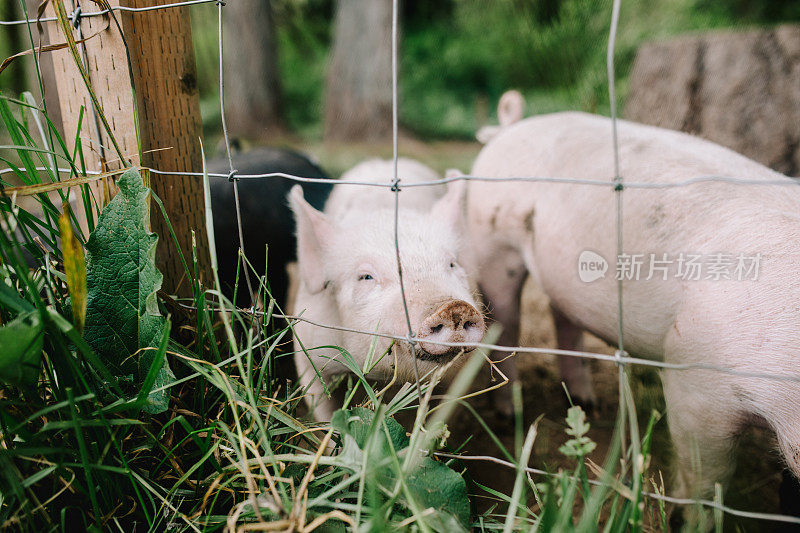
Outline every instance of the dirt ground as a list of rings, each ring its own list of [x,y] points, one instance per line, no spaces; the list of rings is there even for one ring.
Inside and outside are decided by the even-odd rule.
[[[564,418],[569,405],[560,381],[555,355],[521,354],[518,360],[523,391],[523,412],[525,428],[541,416],[530,466],[555,471],[561,468],[573,468],[557,449],[566,439]],[[761,512],[780,513],[778,491],[783,467],[772,436],[766,431],[753,429],[746,432],[741,439],[736,459],[737,465],[732,484],[723,501],[734,508]],[[599,404],[592,414],[590,437],[599,445],[589,458],[602,466],[612,437],[618,404],[618,370],[612,362],[590,361]],[[546,296],[530,281],[524,289],[521,340],[522,345],[542,347],[556,347],[555,335]],[[641,429],[645,426],[651,412],[655,410],[663,415],[665,408],[658,371],[645,368],[633,368],[631,382]],[[460,452],[467,455],[500,455],[496,445],[478,429],[474,418],[467,409],[458,409],[450,425],[451,437],[448,442],[454,447],[475,435]],[[653,438],[653,457],[648,476],[657,481],[663,476],[669,494],[672,476],[672,454],[666,418],[662,417],[655,427]],[[467,469],[476,482],[510,495],[514,480],[514,471],[492,463],[468,462]],[[514,450],[514,425],[496,416],[491,395],[483,395],[473,399],[472,404],[509,450]],[[732,517],[725,517],[726,531],[792,531],[776,524]],[[613,355],[613,349],[597,338],[586,333],[585,350]],[[478,509],[484,509],[499,502],[485,492],[475,499]]]

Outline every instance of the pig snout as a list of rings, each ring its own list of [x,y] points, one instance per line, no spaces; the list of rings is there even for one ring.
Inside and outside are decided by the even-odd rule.
[[[419,355],[421,359],[434,361],[453,357],[462,350],[469,351],[474,347],[455,347],[438,344],[436,342],[461,343],[477,343],[482,339],[485,332],[485,323],[479,311],[473,306],[463,300],[453,300],[442,305],[431,314],[423,320],[416,336],[422,351]]]

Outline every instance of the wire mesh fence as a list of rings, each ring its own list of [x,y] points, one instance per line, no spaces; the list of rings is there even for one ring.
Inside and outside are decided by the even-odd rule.
[[[610,31],[608,38],[607,69],[612,127],[608,133],[612,140],[614,175],[599,179],[581,179],[553,176],[531,176],[493,177],[465,175],[405,184],[398,173],[398,0],[393,0],[392,34],[392,158],[394,171],[392,180],[371,182],[336,180],[334,185],[384,188],[394,196],[394,251],[403,304],[402,310],[408,330],[408,335],[389,335],[366,330],[359,330],[307,319],[300,315],[273,313],[272,316],[319,327],[361,334],[371,337],[383,337],[409,344],[414,355],[418,343],[413,330],[403,278],[400,243],[398,238],[400,197],[404,188],[438,186],[456,181],[517,182],[591,186],[609,189],[615,193],[616,249],[618,258],[625,255],[623,236],[624,217],[622,199],[627,190],[675,189],[709,183],[721,183],[740,186],[775,187],[796,186],[797,180],[759,180],[738,176],[699,175],[673,182],[644,182],[628,181],[620,170],[620,163],[615,86],[614,51],[619,22],[620,0],[613,0]],[[795,383],[800,382],[800,372],[794,375],[747,371],[708,363],[677,363],[639,358],[629,355],[625,350],[624,324],[622,319],[625,306],[622,276],[617,278],[617,328],[616,349],[613,355],[584,351],[553,349],[485,343],[428,342],[450,347],[475,347],[499,353],[518,354],[545,354],[615,363],[619,368],[619,399],[621,416],[636,409],[635,405],[626,406],[626,397],[623,393],[630,378],[626,370],[628,365],[638,365],[672,371],[709,371],[753,379]],[[230,180],[236,200],[237,239],[242,250],[245,246],[238,186],[239,180],[282,178],[301,183],[331,183],[331,181],[283,173],[240,174],[235,167],[231,153],[231,144],[225,114],[225,86],[223,76],[224,55],[223,34],[224,0],[193,0],[137,8],[117,6],[102,10],[83,12],[76,8],[69,16],[77,29],[80,18],[101,16],[113,11],[141,13],[154,10],[214,3],[218,7],[219,105],[224,142],[229,173],[205,173],[209,178]],[[722,511],[733,516],[800,524],[800,517],[744,511],[731,508],[716,501],[677,498],[655,493],[646,493],[646,497],[682,506],[697,505]],[[475,461],[486,461],[510,468],[518,468],[513,463],[491,456],[456,455],[438,452],[439,457]],[[32,24],[55,21],[57,17],[44,17],[37,19],[0,21],[1,26]],[[147,168],[153,174],[203,177],[203,172],[177,172],[169,169]],[[243,270],[249,294],[254,294],[254,286],[247,268]],[[420,373],[416,366],[417,358],[413,357],[417,389],[421,401]],[[528,474],[552,475],[543,470],[525,467]],[[257,315],[265,313],[254,307],[241,312]],[[58,168],[56,172],[73,175],[74,168]],[[0,174],[11,173],[12,169],[0,169]],[[638,468],[634,461],[632,467],[634,478]],[[593,484],[601,485],[603,481],[593,480]],[[99,136],[95,141],[101,145]]]

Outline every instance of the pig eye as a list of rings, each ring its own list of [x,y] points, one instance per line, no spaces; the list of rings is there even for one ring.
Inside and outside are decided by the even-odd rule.
[[[449,267],[452,269],[456,267],[456,263],[453,261],[452,260],[449,264]]]
[[[361,281],[373,280],[374,279],[372,275],[366,273],[364,274],[359,275],[358,280]]]

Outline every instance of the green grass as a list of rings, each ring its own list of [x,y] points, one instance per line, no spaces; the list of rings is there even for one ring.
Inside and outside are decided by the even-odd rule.
[[[0,232],[0,335],[15,326],[38,340],[0,353],[0,495],[0,526],[20,531],[113,530],[216,531],[230,524],[307,525],[317,520],[328,529],[347,529],[448,531],[468,527],[484,530],[550,529],[596,530],[602,522],[613,531],[642,529],[635,498],[619,497],[623,484],[635,492],[644,473],[617,471],[618,451],[610,452],[602,487],[591,486],[584,458],[592,446],[580,408],[571,409],[567,418],[570,439],[563,451],[574,468],[534,482],[519,466],[526,464],[536,435],[535,424],[517,449],[498,451],[517,465],[517,478],[510,494],[494,494],[472,483],[457,460],[426,457],[422,450],[437,451],[444,444],[432,436],[441,435],[454,408],[460,405],[483,359],[477,354],[454,380],[445,399],[434,412],[429,408],[430,384],[440,377],[430,375],[423,385],[423,402],[418,407],[415,387],[407,386],[393,397],[381,396],[381,388],[363,378],[366,372],[349,353],[340,353],[355,378],[342,383],[350,403],[359,388],[369,409],[340,411],[331,424],[317,424],[304,417],[303,391],[273,371],[277,359],[290,356],[291,324],[282,326],[269,315],[276,308],[263,279],[259,289],[269,306],[254,324],[213,287],[201,287],[190,260],[185,267],[194,291],[183,312],[158,300],[161,332],[122,362],[115,361],[91,333],[90,323],[98,318],[91,297],[97,275],[96,236],[89,241],[72,219],[78,251],[87,249],[87,274],[75,276],[75,256],[55,241],[72,242],[56,222],[62,211],[46,194],[37,196],[38,209],[22,212],[5,193],[0,203],[4,231]],[[27,104],[0,97],[0,116],[15,145],[1,148],[24,163],[15,174],[27,186],[58,181],[53,172],[34,169],[50,166],[50,156],[74,165],[77,160],[54,131],[55,149],[41,148],[24,117],[32,111]],[[479,514],[471,513],[466,488],[474,499],[481,492],[505,501]],[[107,236],[118,222],[111,214],[125,193],[120,193],[95,223]],[[411,425],[403,429],[391,417],[410,410],[416,412]],[[87,290],[91,300],[83,312],[69,303]],[[44,255],[31,236],[35,232],[54,247]],[[149,353],[145,369],[125,370],[130,361],[142,361]],[[22,361],[24,377],[7,373]],[[157,377],[167,365],[173,373],[165,380]],[[22,249],[35,252],[26,264]],[[458,449],[462,443],[450,443],[444,450]],[[128,216],[125,223],[131,229],[136,222]],[[15,319],[34,317],[20,326]],[[154,212],[163,212],[154,197]],[[140,244],[119,242],[119,248]]]
[[[276,369],[291,356],[292,327],[272,317],[278,310],[262,277],[258,286],[267,310],[255,320],[221,295],[216,284],[202,286],[191,258],[182,258],[193,293],[179,302],[156,293],[152,278],[135,286],[154,298],[158,335],[121,339],[131,348],[120,362],[110,355],[85,324],[114,317],[76,303],[92,292],[93,280],[102,275],[90,259],[82,276],[80,258],[93,253],[87,244],[98,223],[106,230],[121,222],[94,220],[90,206],[97,203],[88,186],[80,187],[77,211],[88,218],[88,231],[81,230],[75,213],[65,212],[66,190],[56,185],[65,178],[85,175],[80,136],[67,143],[28,97],[21,100],[0,96],[1,160],[15,170],[0,181],[0,374],[0,529],[27,531],[113,530],[122,531],[216,531],[231,526],[266,524],[286,528],[319,523],[327,530],[451,530],[634,531],[666,529],[664,509],[643,493],[654,489],[649,459],[667,452],[663,426],[648,412],[628,411],[625,427],[617,419],[602,466],[593,465],[587,458],[595,444],[588,436],[589,427],[579,407],[566,410],[558,466],[534,477],[524,470],[540,436],[536,423],[524,428],[518,390],[514,446],[508,446],[464,399],[481,360],[476,358],[456,377],[443,403],[433,412],[428,394],[418,406],[415,388],[407,386],[391,397],[363,377],[370,368],[358,366],[356,354],[340,353],[353,375],[340,383],[348,402],[329,425],[309,421],[301,390]],[[587,5],[600,14],[608,3],[570,0],[562,20],[533,23],[524,3],[510,2],[487,15],[465,2],[453,3],[454,26],[437,25],[424,29],[409,22],[404,48],[402,121],[407,131],[427,137],[469,137],[493,112],[489,103],[510,85],[522,88],[532,113],[575,107],[604,112],[604,18],[586,16]],[[319,23],[281,27],[289,122],[338,170],[373,152],[374,146],[349,151],[317,144],[327,35]],[[621,87],[636,46],[642,39],[728,23],[732,16],[689,0],[665,0],[656,4],[637,3],[623,14],[619,51]],[[463,461],[449,457],[449,452],[465,450],[477,439],[495,444],[495,455],[510,462],[515,478],[505,491],[475,483]],[[206,131],[217,130],[219,117],[215,91],[216,33],[195,31]],[[440,170],[450,166],[465,168],[476,145],[452,144],[444,157],[436,144],[419,156]],[[456,408],[475,417],[467,441],[443,443],[439,439]],[[492,55],[509,33],[483,37],[487,16],[494,27],[511,28],[525,54]],[[8,195],[9,186],[55,184],[52,190],[23,198]],[[636,379],[637,396],[625,389],[628,407],[652,391]],[[429,497],[446,485],[450,504]],[[164,216],[158,198],[152,197],[153,216]],[[643,402],[663,412],[660,395]],[[427,394],[439,376],[429,376],[422,389]],[[69,176],[53,171],[54,163],[70,169]],[[628,446],[623,456],[619,438],[624,432]],[[132,245],[147,244],[144,230]],[[564,40],[574,44],[574,50],[561,50]],[[477,500],[494,501],[478,510]]]

